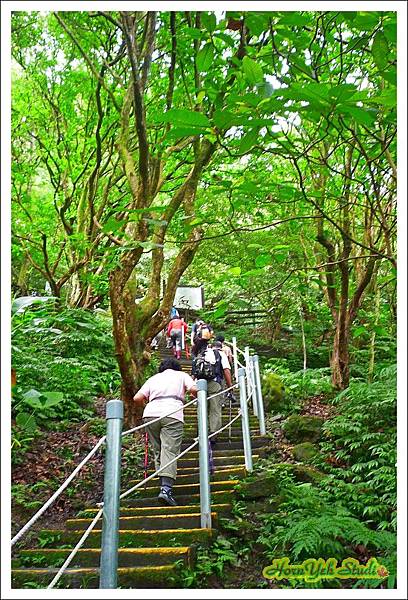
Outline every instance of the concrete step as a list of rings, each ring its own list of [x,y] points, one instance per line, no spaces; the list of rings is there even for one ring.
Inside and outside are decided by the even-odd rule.
[[[129,530],[119,529],[119,547],[126,548],[161,547],[186,546],[195,543],[209,543],[216,535],[216,529],[194,528],[189,529],[158,529],[154,530],[144,529],[140,530],[134,529]],[[68,545],[74,547],[83,534],[83,530],[55,530],[41,530],[41,537],[49,536],[49,542],[42,544],[46,547],[53,548],[63,545]],[[93,529],[84,542],[84,548],[91,548],[100,547],[101,543],[101,529]]]
[[[119,528],[123,530],[139,530],[144,528],[152,530],[179,529],[194,529],[200,527],[200,521],[201,517],[199,512],[191,514],[170,514],[135,516],[122,516],[119,520]],[[92,518],[81,518],[77,519],[67,519],[66,526],[68,530],[74,530],[87,529],[92,522]],[[213,511],[212,516],[213,527],[217,525],[217,513]]]
[[[223,449],[216,446],[213,452],[214,457],[219,458],[226,458],[232,456],[244,456],[243,449],[238,450],[231,448],[225,448]],[[199,451],[194,448],[185,455],[178,461],[178,465],[180,465],[187,460],[193,459],[198,460],[199,455]]]
[[[178,495],[192,494],[199,493],[199,483],[178,484],[177,481],[173,488],[175,498],[177,502]],[[210,483],[211,492],[220,491],[232,490],[239,480],[230,479],[232,480],[228,480],[214,481]],[[145,488],[135,491],[140,493],[140,497],[146,497],[157,496],[159,492],[159,487],[158,483],[150,481]]]
[[[156,488],[156,494],[151,496],[137,497],[127,498],[123,500],[122,505],[125,508],[133,508],[158,506],[157,493],[158,495],[158,488]],[[187,506],[200,503],[200,493],[192,493],[186,492],[182,493],[178,491],[176,500],[179,507]],[[215,503],[227,503],[231,501],[231,494],[233,493],[231,489],[215,491],[211,491],[211,501]]]
[[[119,567],[132,567],[168,565],[181,560],[187,565],[192,565],[194,556],[194,551],[188,546],[181,547],[143,548],[120,548],[118,551],[118,561]],[[71,549],[30,549],[21,551],[19,561],[22,567],[37,566],[60,567],[71,552]],[[70,568],[83,567],[98,567],[100,563],[101,548],[90,548],[84,549],[80,548],[70,564]]]
[[[164,588],[177,587],[175,576],[176,568],[174,564],[168,565],[145,567],[122,567],[118,569],[118,583],[119,587],[128,589],[139,588]],[[99,568],[93,567],[86,568],[67,569],[61,578],[59,583],[59,587],[71,589],[97,589],[99,586]],[[46,588],[58,571],[58,569],[36,569],[15,569],[11,571],[12,581],[12,588],[24,588],[25,582],[31,588],[33,583]]]
[[[138,507],[130,508],[132,507],[122,507],[120,510],[120,516],[142,516],[146,515],[150,516],[157,515],[165,515],[198,513],[199,509],[197,504],[182,506],[160,506]],[[229,503],[223,503],[215,504],[217,503],[211,505],[211,510],[221,514],[225,514],[231,511],[232,505]],[[98,507],[86,509],[80,513],[80,516],[85,518],[89,517],[93,518],[98,511]]]
[[[245,476],[245,468],[237,466],[239,467],[233,467],[229,469],[222,469],[216,470],[211,477],[211,481],[224,481],[231,477],[236,478]],[[199,479],[199,473],[196,469],[195,472],[184,474],[179,471],[177,473],[176,485],[179,484],[198,483]],[[159,484],[158,477],[157,477],[147,483],[147,487],[153,486],[157,487]],[[131,480],[126,483],[130,487],[137,484],[141,480]]]
[[[183,433],[184,439],[191,439],[197,437],[198,433],[197,428],[189,427],[185,427]],[[237,427],[231,426],[231,437],[238,438],[242,438],[242,430],[241,426]],[[251,437],[258,436],[260,435],[259,429],[253,426],[250,427]],[[229,429],[227,428],[217,436],[220,437],[228,438],[229,433]]]
[[[213,460],[216,468],[220,468],[229,467],[235,465],[244,465],[245,463],[244,454],[226,455],[218,455],[214,453]],[[182,458],[177,462],[178,468],[178,472],[185,468],[194,468],[196,471],[199,467],[199,463],[198,458]],[[251,454],[254,461],[258,459],[259,455],[255,454]],[[186,455],[187,457],[190,453]]]
[[[227,436],[224,436],[217,438],[221,441],[217,441],[215,448],[215,450],[232,450],[243,449],[243,443],[242,439],[234,438],[229,441]],[[263,446],[271,442],[271,438],[264,436],[255,436],[251,438],[251,442],[252,448],[258,448]],[[192,440],[185,439],[182,444],[181,449],[182,450],[186,449],[192,442]]]
[[[216,470],[221,476],[221,472],[225,471],[226,472],[232,469],[238,469],[243,470],[243,475],[245,475],[244,458],[242,460],[239,464],[232,464],[218,465]],[[192,467],[185,467],[177,469],[177,478],[178,478],[184,475],[195,474],[199,473],[199,466],[197,461],[197,465]]]

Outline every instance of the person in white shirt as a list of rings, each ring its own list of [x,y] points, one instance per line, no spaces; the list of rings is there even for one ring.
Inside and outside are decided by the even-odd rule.
[[[180,363],[176,359],[170,358],[162,361],[159,367],[159,372],[147,380],[134,397],[134,402],[146,403],[143,414],[143,422],[148,422],[162,416],[160,420],[146,427],[153,450],[156,470],[163,467],[176,457],[180,452],[183,434],[183,425],[184,421],[183,408],[186,391],[193,397],[197,397],[197,388],[191,376],[186,373],[182,372]],[[177,469],[177,462],[175,461],[160,473],[160,492],[158,498],[160,503],[175,506],[177,505],[172,489],[176,479]]]

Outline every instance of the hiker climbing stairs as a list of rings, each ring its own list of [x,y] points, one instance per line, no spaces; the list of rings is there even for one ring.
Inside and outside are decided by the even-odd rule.
[[[132,495],[121,501],[119,523],[118,588],[162,588],[181,587],[176,575],[181,565],[193,567],[195,559],[196,544],[210,544],[216,539],[219,518],[228,515],[232,507],[231,502],[236,484],[246,473],[240,419],[228,428],[219,434],[213,452],[214,471],[210,480],[212,529],[201,528],[200,520],[199,452],[195,448],[178,460],[177,479],[173,489],[178,506],[159,506],[157,501],[158,479],[154,478]],[[99,511],[97,506],[85,508],[78,517],[66,520],[64,529],[44,529],[38,533],[43,545],[20,551],[12,564],[12,587],[47,587]],[[89,535],[58,583],[56,587],[71,588],[97,588],[99,584],[99,568],[101,551],[102,517]],[[185,423],[182,450],[192,444],[197,434],[197,410],[195,405],[184,409]],[[250,425],[253,461],[257,459],[261,449],[270,439],[260,435],[257,417],[250,415]],[[239,403],[235,402],[232,408],[223,406],[222,423],[224,427],[238,413]],[[192,363],[183,357],[181,361],[183,370],[190,372]],[[172,356],[171,350],[162,349],[162,358]],[[125,483],[134,486],[138,480],[129,480]]]

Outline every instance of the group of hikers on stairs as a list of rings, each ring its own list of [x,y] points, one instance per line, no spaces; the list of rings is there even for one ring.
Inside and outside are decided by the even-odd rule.
[[[186,352],[186,357],[191,358],[186,339],[188,328],[187,324],[173,307],[170,321],[167,328],[167,335],[172,344],[174,357],[166,358],[160,362],[158,373],[148,379],[134,396],[134,401],[145,406],[142,419],[144,423],[163,417],[145,428],[153,451],[155,469],[159,470],[177,457],[180,453],[183,436],[183,428],[184,420],[183,409],[186,393],[193,398],[197,398],[196,380],[201,379],[207,380],[209,434],[217,432],[222,426],[222,408],[227,400],[230,406],[235,400],[231,391],[232,383],[231,375],[233,358],[230,348],[224,344],[224,336],[214,337],[213,328],[198,318],[192,327],[191,336],[191,352],[192,362],[191,375],[183,371],[180,363],[182,347]],[[160,472],[160,491],[158,497],[159,503],[176,507],[177,502],[173,494],[173,488],[177,474],[177,462],[175,461]],[[210,441],[210,454],[217,441],[215,435]],[[224,395],[220,394],[223,389],[227,390]],[[172,416],[164,416],[173,411]]]

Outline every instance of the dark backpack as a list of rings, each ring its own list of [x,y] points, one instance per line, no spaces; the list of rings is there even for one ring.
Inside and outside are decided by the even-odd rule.
[[[215,356],[216,360],[215,364],[212,364],[206,360],[205,355],[205,351],[194,358],[192,364],[192,374],[194,378],[200,379],[204,379],[208,381],[216,380],[221,381],[223,377],[223,371],[221,361],[221,356],[218,350],[213,349]]]

